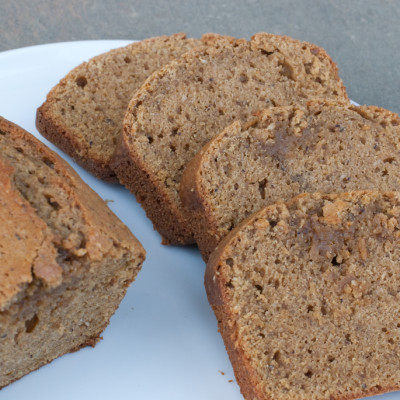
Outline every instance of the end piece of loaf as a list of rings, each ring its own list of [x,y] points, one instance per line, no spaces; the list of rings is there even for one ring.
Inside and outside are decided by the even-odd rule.
[[[115,49],[91,59],[75,68],[58,83],[49,93],[45,102],[37,111],[37,128],[41,134],[51,141],[74,159],[79,164],[99,178],[108,181],[117,182],[116,177],[109,164],[116,145],[117,139],[122,129],[122,123],[124,114],[131,98],[136,91],[151,74],[175,58],[200,44],[197,39],[187,39],[184,33],[158,37],[134,43],[122,48]]]
[[[314,192],[333,193],[365,189],[400,190],[400,119],[397,114],[372,106],[359,107],[339,102],[315,100],[306,104],[272,108],[261,112],[248,124],[237,122],[227,128],[204,147],[189,164],[182,178],[180,194],[202,255],[206,260],[221,239],[244,218],[265,206],[280,200],[287,200],[302,192]]]
[[[348,400],[400,389],[400,327],[400,194],[364,191],[335,195],[303,194],[288,202],[271,205],[247,219],[223,240],[212,255],[207,266],[205,282],[209,301],[213,308],[242,393],[247,400]]]
[[[134,280],[145,258],[145,252],[139,242],[108,208],[103,200],[89,188],[63,160],[23,129],[0,117],[0,353],[0,388],[62,355],[88,345],[94,346],[122,299],[130,283]]]
[[[203,37],[204,46],[187,53],[150,77],[130,102],[124,123],[123,133],[116,152],[113,167],[121,182],[137,197],[155,226],[167,242],[175,244],[186,244],[194,241],[192,232],[183,214],[178,192],[181,177],[186,164],[200,149],[207,142],[235,120],[248,121],[255,111],[276,105],[287,105],[316,97],[347,100],[346,91],[338,75],[336,66],[323,49],[311,44],[301,42],[285,37],[262,33],[254,36],[251,41],[241,40],[211,34]]]

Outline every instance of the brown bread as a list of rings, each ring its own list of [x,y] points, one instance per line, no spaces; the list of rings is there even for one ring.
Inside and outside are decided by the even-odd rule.
[[[113,163],[113,167],[122,183],[137,197],[155,226],[167,242],[175,244],[193,243],[193,234],[184,217],[178,193],[180,180],[186,163],[200,150],[203,145],[235,120],[248,120],[256,110],[275,105],[286,105],[315,97],[347,99],[345,90],[338,76],[336,67],[325,51],[312,44],[300,42],[290,38],[262,33],[254,36],[251,41],[241,40],[209,34],[203,37],[204,46],[188,53],[152,75],[132,99],[125,118],[123,132]]]
[[[337,102],[310,101],[307,105],[271,108],[262,112],[249,124],[236,122],[207,144],[189,164],[182,179],[180,194],[201,252],[206,260],[221,239],[245,217],[267,205],[280,200],[287,200],[302,192],[316,192],[331,193],[365,189],[400,190],[400,119],[398,115],[386,110],[375,107],[358,107]]]
[[[0,117],[0,353],[0,388],[62,355],[88,345],[94,346],[139,270],[145,257],[145,252],[139,242],[108,208],[103,200],[89,188],[65,162],[26,131]]]
[[[37,128],[39,132],[73,158],[82,166],[102,180],[118,182],[109,165],[110,160],[115,148],[117,139],[122,129],[123,117],[130,99],[151,73],[157,70],[178,56],[200,44],[198,40],[186,38],[185,34],[181,33],[170,36],[163,36],[149,39],[107,52],[79,65],[60,81],[49,93],[45,102],[37,111]]]
[[[390,192],[365,191],[334,195],[304,194],[288,202],[269,206],[245,220],[220,243],[207,265],[205,281],[209,300],[213,308],[242,393],[246,400],[348,400],[400,389],[400,360],[400,193]]]

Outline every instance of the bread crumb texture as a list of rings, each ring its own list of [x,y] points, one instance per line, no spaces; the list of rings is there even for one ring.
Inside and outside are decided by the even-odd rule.
[[[37,118],[37,127],[40,132],[83,166],[99,178],[111,181],[118,181],[109,164],[122,128],[123,117],[131,97],[151,74],[175,58],[200,44],[199,40],[186,38],[185,34],[176,34],[171,36],[162,36],[133,43],[125,47],[115,49],[101,55],[97,56],[75,68],[67,75],[50,91],[44,104],[38,109]]]
[[[304,105],[271,108],[260,112],[251,123],[234,123],[207,144],[187,167],[181,184],[180,193],[202,254],[206,260],[220,240],[245,218],[265,206],[281,200],[285,201],[303,192],[314,192],[333,193],[367,189],[388,190],[400,190],[400,139],[400,117],[396,114],[378,107],[368,106],[357,107],[341,102],[313,100]],[[332,223],[337,218],[333,214]]]
[[[5,119],[0,118],[0,329],[0,388],[67,352],[76,350],[85,345],[94,345],[120,302],[127,288],[141,268],[145,253],[139,242],[106,206],[102,199],[93,192],[64,161],[25,131]]]
[[[251,41],[241,40],[215,35],[203,36],[203,46],[192,50],[151,76],[131,100],[125,118],[122,139],[115,155],[113,166],[121,182],[134,193],[161,234],[173,243],[193,243],[193,235],[182,212],[178,191],[181,178],[186,164],[200,149],[207,142],[235,120],[247,121],[252,119],[255,111],[268,107],[286,105],[299,102],[303,103],[308,99],[317,97],[348,100],[344,86],[338,76],[336,66],[324,51],[312,44],[296,41],[290,38],[261,33],[254,36]]]
[[[400,304],[399,251],[400,225],[400,193],[394,192],[361,191],[335,195],[315,194],[303,194],[286,203],[278,203],[265,208],[248,219],[225,238],[212,255],[206,270],[206,285],[208,297],[217,317],[220,329],[244,397],[249,400],[286,399],[353,399],[398,389],[400,380]]]

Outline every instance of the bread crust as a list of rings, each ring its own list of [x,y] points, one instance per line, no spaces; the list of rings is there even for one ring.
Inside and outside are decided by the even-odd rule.
[[[231,129],[239,132],[241,129],[241,123],[237,121],[230,126],[205,145],[186,166],[180,185],[180,192],[179,192],[183,207],[183,211],[185,215],[191,230],[194,234],[195,239],[204,260],[207,262],[208,258],[219,242],[223,237],[218,236],[218,225],[216,220],[210,210],[210,205],[207,201],[207,193],[205,193],[202,183],[202,176],[201,171],[204,159],[209,151],[213,149],[216,143],[218,143],[220,137],[224,136],[227,129]]]
[[[36,118],[36,126],[39,132],[46,138],[71,157],[82,167],[100,179],[110,183],[118,183],[118,180],[115,174],[109,166],[104,161],[104,159],[96,157],[95,155],[89,155],[87,149],[82,147],[80,142],[76,138],[69,130],[67,126],[59,124],[52,116],[51,103],[46,102],[37,109]]]
[[[248,217],[232,230],[218,245],[214,250],[208,260],[205,273],[205,286],[208,300],[215,314],[218,324],[218,329],[223,339],[229,357],[233,367],[235,376],[243,397],[247,400],[275,400],[262,391],[259,380],[249,361],[249,356],[245,353],[238,337],[237,326],[235,322],[237,318],[229,307],[227,288],[228,279],[221,271],[221,265],[228,256],[228,250],[236,241],[240,241],[240,234],[245,227],[252,226],[260,219],[267,220],[285,213],[281,211],[297,205],[301,199],[315,196],[332,202],[338,199],[347,201],[364,196],[378,197],[381,192],[373,191],[361,191],[338,194],[301,194],[285,203],[278,203],[270,205]],[[393,385],[374,387],[347,395],[341,395],[317,398],[317,400],[352,400],[399,390],[400,385]],[[382,194],[393,203],[399,203],[400,192],[387,192]]]
[[[147,216],[153,223],[154,229],[158,231],[162,238],[162,244],[167,245],[176,245],[191,244],[195,243],[194,238],[190,230],[186,229],[182,231],[179,227],[184,226],[186,221],[182,219],[182,215],[177,209],[175,204],[170,202],[170,200],[163,192],[158,184],[154,182],[155,178],[148,170],[142,159],[141,159],[132,151],[120,137],[120,142],[114,155],[114,160],[112,164],[113,170],[117,172],[120,182],[130,190],[134,192],[137,200],[143,207]]]
[[[337,68],[325,51],[311,44],[303,43],[287,37],[280,37],[263,33],[254,35],[250,43],[243,39],[234,39],[229,37],[212,34],[205,35],[202,40],[205,45],[187,53],[152,75],[132,99],[125,116],[123,133],[118,145],[126,149],[117,153],[112,163],[112,167],[120,180],[138,199],[148,215],[153,213],[152,207],[157,203],[160,210],[161,219],[152,219],[153,225],[170,243],[189,244],[193,243],[193,233],[190,226],[190,221],[185,216],[179,198],[178,190],[173,185],[168,186],[159,176],[164,174],[167,168],[161,166],[158,171],[154,163],[145,162],[151,152],[145,150],[145,137],[151,137],[151,140],[157,140],[157,137],[165,137],[168,132],[157,131],[145,126],[142,117],[146,111],[144,102],[154,100],[160,104],[164,101],[168,101],[168,96],[164,97],[155,94],[159,84],[170,76],[175,77],[181,69],[199,59],[201,63],[208,60],[202,60],[202,55],[213,56],[223,49],[243,46],[250,53],[267,46],[264,42],[270,40],[280,40],[291,45],[300,46],[308,50],[324,65],[328,64],[331,69],[328,74],[331,79],[337,83],[336,95],[344,101],[348,100],[345,88],[337,75]],[[190,145],[193,149],[198,146],[200,141],[204,141],[200,128],[196,135],[196,141],[191,141]],[[141,180],[138,187],[134,186],[133,182],[140,182],[137,178],[130,177],[140,175],[148,175],[149,179],[147,184]],[[146,186],[146,202],[139,199],[143,194],[142,181]],[[174,175],[171,179],[175,182],[177,178]],[[162,160],[168,157],[160,156]],[[169,81],[165,86],[169,88]],[[174,205],[174,210],[169,209]],[[129,157],[125,161],[123,157]],[[271,54],[276,50],[272,49]],[[243,82],[248,78],[244,77]],[[269,54],[265,49],[265,54]],[[129,168],[128,160],[131,164]]]

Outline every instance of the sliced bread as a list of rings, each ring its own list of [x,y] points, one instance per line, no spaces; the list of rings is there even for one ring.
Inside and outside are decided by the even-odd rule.
[[[103,200],[91,190],[65,162],[26,131],[0,117],[0,361],[0,388],[62,355],[88,345],[94,346],[139,270],[145,257],[145,252],[139,242],[108,208]]]
[[[110,160],[115,148],[117,139],[122,129],[123,117],[130,99],[136,91],[143,83],[149,75],[180,55],[200,44],[198,40],[186,38],[184,33],[169,36],[163,36],[149,39],[131,44],[125,47],[112,50],[83,63],[74,69],[59,82],[49,93],[45,102],[37,111],[37,128],[39,132],[73,158],[82,166],[99,178],[108,181],[117,181],[115,175],[109,166]]]
[[[181,177],[186,164],[200,149],[207,142],[235,120],[248,120],[254,111],[275,105],[286,105],[317,97],[347,99],[345,89],[338,76],[336,66],[323,49],[312,44],[300,42],[290,38],[262,33],[256,35],[249,41],[214,35],[205,35],[202,40],[205,45],[186,54],[151,76],[130,102],[124,123],[123,134],[120,139],[112,166],[121,182],[137,197],[155,226],[167,242],[174,244],[185,244],[194,242],[193,234],[183,214],[178,192]]]
[[[375,107],[360,107],[333,101],[311,101],[304,105],[271,108],[261,112],[248,124],[236,122],[207,144],[188,165],[182,178],[180,194],[202,255],[206,260],[221,239],[245,217],[267,205],[283,199],[287,200],[302,192],[314,192],[333,193],[363,189],[400,190],[400,119],[398,115],[386,110]]]
[[[400,389],[400,193],[368,191],[334,195],[304,194],[291,201],[268,206],[242,223],[223,240],[211,257],[207,266],[205,280],[208,297],[213,309],[242,393],[246,400],[348,400]]]

